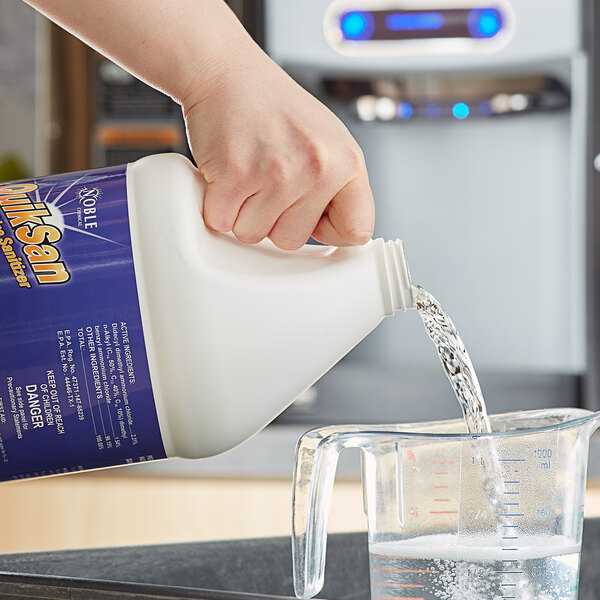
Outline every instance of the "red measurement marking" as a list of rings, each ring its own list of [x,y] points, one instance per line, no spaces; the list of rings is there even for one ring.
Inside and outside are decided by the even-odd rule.
[[[372,568],[371,570],[383,572],[407,573],[437,573],[437,570],[422,570],[400,569],[392,569],[376,568]],[[376,585],[386,585],[384,584],[373,584]]]
[[[453,465],[456,463],[453,461],[431,461],[431,463],[429,464],[436,465]]]
[[[436,472],[435,475],[446,475],[450,473],[447,472]]]
[[[441,486],[434,486],[434,489],[446,489],[450,486],[445,485],[445,486],[443,485]]]
[[[434,525],[434,526],[439,527],[447,527],[450,525],[443,523],[437,523],[435,524]]]
[[[438,498],[433,500],[436,502],[449,502],[450,500],[451,499]]]
[[[429,511],[429,514],[457,514],[458,511]]]

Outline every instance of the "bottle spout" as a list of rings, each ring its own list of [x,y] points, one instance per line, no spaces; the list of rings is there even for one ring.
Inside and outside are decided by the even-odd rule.
[[[380,238],[374,241],[378,244],[380,251],[380,262],[381,276],[386,316],[391,316],[398,310],[416,309],[416,302],[414,297],[404,244],[403,240],[386,241]]]

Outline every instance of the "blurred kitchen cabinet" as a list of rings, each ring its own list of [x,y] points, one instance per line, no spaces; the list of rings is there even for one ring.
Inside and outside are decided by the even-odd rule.
[[[143,477],[112,474],[110,470],[2,484],[0,496],[1,527],[0,552],[7,552],[195,541],[291,535],[291,479],[234,479],[175,477]],[[361,484],[355,480],[335,480],[329,530],[338,532],[367,530],[366,518],[363,512]],[[600,481],[593,480],[588,484],[585,516],[600,516]]]
[[[93,53],[86,45],[70,34],[53,24],[48,24],[50,53],[48,81],[49,87],[47,120],[44,126],[44,133],[49,145],[49,169],[51,173],[74,171],[90,168],[91,162],[91,133],[93,121],[92,102],[92,63]]]
[[[15,2],[11,0],[0,0],[0,180],[7,180],[25,177],[34,171],[35,139],[34,129],[36,56],[35,47],[30,41],[35,37],[36,19],[35,12],[23,2]]]
[[[37,76],[36,89],[36,174],[67,172],[130,162],[148,154],[174,151],[187,153],[184,123],[178,106],[171,98],[148,86],[43,17],[38,16],[36,43],[38,47],[36,69]]]
[[[23,2],[0,0],[0,162],[12,161],[22,172],[17,177],[27,177],[55,172],[90,168],[90,134],[92,121],[91,100],[91,51],[80,41],[56,26]]]
[[[105,471],[7,483],[1,485],[0,502],[1,527],[0,552],[7,552],[193,541],[291,535],[291,479],[220,479],[123,476]],[[366,518],[362,510],[362,492],[359,481],[339,481],[333,494],[330,531],[357,531],[366,529]]]
[[[91,50],[76,38],[39,16],[37,42],[38,50],[38,92],[37,96],[38,146],[37,174],[65,172],[132,162],[146,155],[163,152],[178,152],[189,156],[184,123],[179,106],[170,98],[140,81],[114,63]],[[262,21],[261,4],[254,1],[244,2],[234,1],[229,3],[236,14],[247,26],[251,34],[260,41]]]

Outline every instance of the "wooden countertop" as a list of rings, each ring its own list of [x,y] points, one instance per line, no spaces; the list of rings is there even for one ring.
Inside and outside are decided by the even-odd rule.
[[[0,552],[8,552],[225,539],[291,535],[291,480],[145,477],[129,477],[109,471],[78,474],[0,484]],[[360,483],[355,480],[336,480],[333,496],[329,530],[333,532],[366,530],[366,518],[362,509],[362,493]],[[589,483],[585,516],[600,516],[600,479]]]

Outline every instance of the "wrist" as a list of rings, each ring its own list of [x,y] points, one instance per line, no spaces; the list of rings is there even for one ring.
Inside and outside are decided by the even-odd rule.
[[[211,21],[220,23],[220,27],[214,30],[202,40],[183,47],[179,62],[179,68],[174,69],[172,85],[169,93],[182,107],[185,113],[198,104],[227,86],[231,83],[235,85],[236,78],[241,75],[246,65],[260,54],[264,54],[246,31],[237,18],[223,2],[221,0],[213,7],[215,14],[210,15]]]

